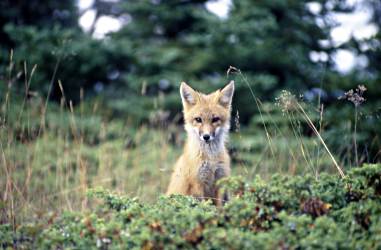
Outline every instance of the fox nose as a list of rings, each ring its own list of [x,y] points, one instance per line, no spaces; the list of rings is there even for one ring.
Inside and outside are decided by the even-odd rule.
[[[210,137],[210,135],[209,134],[205,134],[204,133],[203,138],[205,141],[209,141]]]

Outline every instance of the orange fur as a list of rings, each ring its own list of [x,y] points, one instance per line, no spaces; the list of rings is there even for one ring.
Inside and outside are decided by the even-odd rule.
[[[231,82],[224,88],[207,95],[198,92],[194,90],[185,83],[181,84],[180,91],[183,104],[183,109],[187,139],[183,153],[176,162],[167,192],[168,195],[175,194],[190,195],[200,199],[212,199],[214,203],[220,205],[223,197],[218,191],[215,184],[218,179],[230,175],[230,158],[225,145],[228,135],[230,124],[231,103],[234,90],[234,82]],[[209,138],[206,141],[205,136]]]

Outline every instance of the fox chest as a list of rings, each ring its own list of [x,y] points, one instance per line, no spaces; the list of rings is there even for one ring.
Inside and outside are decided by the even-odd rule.
[[[228,176],[229,172],[228,170],[229,166],[224,162],[219,161],[215,162],[211,161],[202,161],[196,166],[194,166],[191,176],[190,177],[194,180],[192,181],[197,183],[201,186],[206,190],[211,190],[215,188],[215,185],[218,180],[224,177]]]
[[[196,175],[197,180],[203,183],[210,185],[214,182],[226,176],[227,176],[226,166],[227,165],[222,162],[212,163],[214,162],[203,161],[200,165],[197,170]]]

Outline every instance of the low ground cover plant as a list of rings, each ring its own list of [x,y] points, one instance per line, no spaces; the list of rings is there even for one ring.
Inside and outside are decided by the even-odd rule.
[[[20,225],[3,224],[0,228],[1,247],[5,248],[90,249],[94,248],[107,249],[169,249],[188,248],[211,249],[381,249],[381,164],[353,168],[344,179],[331,174],[322,173],[317,180],[314,176],[288,176],[274,175],[268,182],[258,177],[251,182],[246,182],[239,176],[221,180],[219,184],[223,188],[229,190],[231,197],[230,201],[221,208],[216,207],[210,202],[200,202],[190,197],[181,196],[159,197],[156,202],[151,204],[141,202],[136,198],[114,194],[107,190],[99,188],[88,191],[89,200],[100,200],[98,205],[86,212],[67,212],[60,214],[52,214],[44,219]]]

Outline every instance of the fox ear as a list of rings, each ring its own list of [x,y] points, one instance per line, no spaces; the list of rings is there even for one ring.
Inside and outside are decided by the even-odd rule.
[[[230,107],[232,100],[232,99],[234,92],[234,80],[230,81],[228,85],[227,85],[222,89],[219,92],[219,98],[218,100],[221,105],[227,108]]]
[[[184,107],[187,107],[188,105],[192,105],[196,104],[196,98],[197,92],[184,82],[182,82],[180,86],[180,93],[182,101]]]

